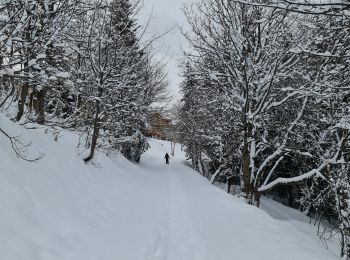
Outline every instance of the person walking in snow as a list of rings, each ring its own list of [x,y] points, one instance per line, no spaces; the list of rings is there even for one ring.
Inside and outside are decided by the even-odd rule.
[[[164,158],[166,159],[166,164],[170,164],[169,163],[170,156],[169,156],[167,152]]]

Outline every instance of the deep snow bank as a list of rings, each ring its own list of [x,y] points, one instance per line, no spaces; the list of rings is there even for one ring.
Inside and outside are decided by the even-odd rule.
[[[76,259],[82,260],[89,259],[96,260],[111,259],[112,255],[123,256],[123,251],[119,249],[124,247],[124,258],[116,259],[127,259],[135,234],[130,234],[135,230],[131,227],[128,231],[129,222],[141,217],[134,213],[134,207],[141,203],[137,196],[129,196],[135,193],[145,177],[140,168],[129,162],[121,156],[116,155],[113,161],[99,152],[95,161],[95,165],[86,164],[79,158],[77,148],[78,138],[77,134],[65,131],[59,132],[57,141],[54,140],[57,134],[46,128],[31,130],[24,129],[1,115],[0,120],[0,126],[11,135],[20,135],[24,142],[33,142],[28,151],[28,158],[33,158],[42,152],[46,155],[37,163],[31,163],[18,159],[15,154],[10,148],[10,143],[4,136],[0,135],[0,260],[7,260],[23,259],[28,260],[45,260],[58,259],[63,260]],[[123,211],[131,214],[128,218],[116,218]]]

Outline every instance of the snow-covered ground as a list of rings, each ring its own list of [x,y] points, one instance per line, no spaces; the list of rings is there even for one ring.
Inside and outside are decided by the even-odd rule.
[[[119,155],[108,157],[98,152],[93,165],[83,163],[77,151],[78,134],[62,131],[55,142],[56,133],[44,129],[28,130],[18,126],[1,115],[0,126],[12,134],[22,134],[23,140],[32,141],[30,155],[45,153],[45,157],[35,164],[19,160],[10,149],[8,140],[0,134],[0,260],[7,260],[205,260],[251,260],[255,259],[278,260],[290,259],[307,260],[339,259],[335,253],[325,247],[304,225],[302,221],[285,219],[275,215],[271,216],[262,210],[248,205],[211,184],[190,168],[184,159],[184,155],[178,148],[168,167],[164,162],[164,154],[170,150],[170,143],[150,139],[151,149],[143,156],[140,166],[129,162]],[[283,209],[270,201],[264,200],[264,208]]]
[[[315,223],[314,219],[311,219],[304,214],[297,210],[283,205],[269,198],[262,197],[261,208],[272,217],[282,221],[289,225],[291,225],[296,229],[304,233],[310,237],[310,238],[315,239],[315,235],[316,235],[319,228],[320,235],[324,231],[324,226],[330,226],[326,221],[322,224],[318,227],[318,223],[319,222]],[[339,242],[340,237],[334,232],[331,233],[328,227],[327,230],[322,237],[318,241],[326,248],[338,255],[340,251]]]

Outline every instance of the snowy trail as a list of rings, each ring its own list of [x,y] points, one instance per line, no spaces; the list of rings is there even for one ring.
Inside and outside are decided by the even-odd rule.
[[[170,165],[162,165],[157,169],[151,170],[156,177],[155,184],[152,188],[158,187],[159,194],[158,196],[159,200],[158,207],[155,213],[155,220],[150,231],[150,243],[149,247],[146,251],[145,257],[141,256],[140,259],[155,260],[169,260],[173,259],[194,260],[200,260],[204,259],[204,249],[201,245],[200,241],[196,232],[193,228],[193,223],[189,213],[187,198],[179,180],[175,173],[177,164],[175,161]],[[153,162],[159,160],[163,154],[159,154],[159,158],[145,158]]]
[[[184,154],[178,148],[169,165],[165,165],[164,154],[170,151],[170,143],[150,139],[151,148],[143,155],[141,165],[134,165],[118,154],[109,158],[98,152],[94,165],[84,164],[77,154],[76,147],[78,136],[74,133],[64,132],[57,142],[49,131],[41,130],[24,130],[7,119],[0,117],[1,126],[13,134],[20,133],[28,140],[33,140],[32,152],[43,151],[46,155],[39,163],[31,164],[17,159],[13,153],[8,151],[7,139],[0,138],[0,153],[2,160],[0,167],[0,236],[0,260],[202,260],[324,260],[339,259],[336,254],[326,250],[316,237],[304,232],[305,225],[280,219],[275,219],[259,209],[249,206],[214,186],[188,166],[185,162]]]
[[[145,257],[139,258],[150,260],[205,260],[260,259],[264,260],[303,259],[307,260],[314,259],[339,259],[336,255],[326,249],[311,236],[307,235],[288,223],[271,218],[263,211],[247,205],[241,201],[225,193],[221,190],[211,185],[184,163],[182,154],[172,159],[169,166],[163,165],[162,158],[169,148],[161,141],[151,140],[151,149],[144,157],[142,165],[154,178],[153,189],[158,190],[158,205],[155,215],[155,221],[151,224],[150,237],[150,243],[146,251]]]

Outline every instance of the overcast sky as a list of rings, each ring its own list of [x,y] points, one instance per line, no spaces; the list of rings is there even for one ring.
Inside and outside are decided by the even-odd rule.
[[[140,24],[144,24],[150,16],[151,18],[147,37],[149,37],[153,34],[161,34],[172,28],[173,28],[170,32],[154,43],[154,48],[157,53],[157,57],[164,58],[167,64],[167,70],[170,82],[170,89],[175,95],[178,91],[178,87],[181,80],[180,76],[179,61],[181,58],[182,49],[186,48],[186,42],[180,31],[179,26],[185,26],[186,24],[184,15],[182,11],[183,4],[191,2],[195,0],[144,0],[144,5],[140,21]]]

